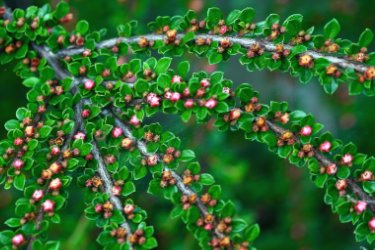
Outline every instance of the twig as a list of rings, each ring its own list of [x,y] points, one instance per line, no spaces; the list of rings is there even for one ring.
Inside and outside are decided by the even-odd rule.
[[[221,42],[224,38],[228,38],[231,43],[240,45],[243,47],[248,48],[255,44],[259,44],[265,51],[270,52],[276,52],[276,45],[269,41],[263,39],[257,38],[247,38],[234,36],[230,36],[226,37],[222,36],[205,34],[195,34],[195,39],[211,39],[212,41]],[[300,54],[309,54],[314,59],[324,58],[332,64],[334,64],[342,68],[346,68],[353,69],[358,72],[365,73],[369,68],[369,66],[346,58],[335,56],[329,55],[319,52],[313,50],[309,50]],[[146,39],[152,41],[160,40],[162,41],[166,39],[166,35],[147,34],[143,35],[135,36],[127,38],[122,37],[116,38],[112,38],[101,42],[96,45],[96,49],[110,48],[121,42],[130,43],[137,43],[141,39]],[[71,56],[83,53],[85,49],[83,47],[79,47],[73,46],[59,51],[55,54],[59,57]],[[287,49],[291,51],[295,48],[295,46],[284,44],[284,49]],[[181,33],[176,35],[176,39],[181,39],[186,34]]]

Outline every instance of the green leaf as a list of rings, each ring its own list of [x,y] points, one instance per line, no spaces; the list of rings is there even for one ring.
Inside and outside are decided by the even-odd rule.
[[[40,133],[40,137],[42,138],[45,138],[49,136],[53,129],[51,126],[46,125],[42,127],[39,132]]]
[[[193,161],[191,160],[195,159],[195,155],[194,151],[190,150],[183,150],[180,158],[181,161],[186,162]]]
[[[67,14],[68,14],[69,10],[69,6],[66,2],[62,1],[58,3],[56,7],[55,14],[58,19],[62,18],[63,17]]]
[[[190,70],[190,65],[189,61],[183,61],[180,63],[179,64],[177,68],[177,71],[178,75],[184,78],[186,78],[187,75]]]
[[[363,183],[363,188],[366,192],[370,194],[374,192],[375,190],[375,181],[367,181]]]
[[[212,28],[219,23],[219,22],[223,17],[223,15],[220,9],[216,7],[211,7],[213,8],[209,8],[207,12],[207,26],[208,28]]]
[[[133,182],[126,182],[123,186],[122,193],[120,193],[124,196],[127,196],[135,192],[136,190],[136,188]]]
[[[164,73],[166,73],[171,64],[172,60],[172,58],[168,57],[164,57],[160,59],[157,63],[157,65],[155,71],[157,74]]]
[[[359,38],[359,40],[358,42],[361,47],[366,47],[370,45],[374,37],[374,35],[372,31],[373,30],[371,30],[367,28],[361,33],[361,34]]]
[[[76,31],[82,35],[84,35],[88,32],[89,28],[89,24],[88,22],[84,20],[80,20],[76,25]]]
[[[212,175],[206,173],[202,173],[204,174],[201,174],[199,182],[203,185],[213,185],[211,184],[215,183],[215,181]]]
[[[39,78],[34,77],[30,77],[28,78],[23,81],[23,85],[27,87],[31,87],[30,88],[35,86],[35,85],[39,83]]]
[[[341,28],[339,22],[338,23],[337,19],[333,19],[327,23],[324,27],[324,37],[327,38],[332,39],[336,37],[340,31]]]
[[[147,238],[146,242],[141,246],[147,249],[152,249],[157,247],[158,245],[158,244],[155,238],[153,237],[149,237],[151,238]]]
[[[141,94],[147,91],[149,87],[149,83],[145,80],[144,79],[140,79],[135,83],[134,87],[137,92]]]
[[[246,228],[245,234],[246,240],[250,242],[254,241],[259,235],[260,233],[260,228],[258,224],[255,224],[251,226],[247,229]]]
[[[223,59],[223,58],[222,54],[216,52],[212,52],[209,56],[208,58],[209,64],[216,64],[220,63]]]
[[[14,182],[13,183],[15,188],[22,191],[24,188],[26,182],[26,178],[24,174],[19,174],[21,175],[18,175],[14,178]]]
[[[254,18],[255,14],[255,10],[253,8],[249,7],[248,7],[244,9],[243,9],[239,17],[240,20],[246,23],[251,23]]]
[[[287,33],[288,33],[293,36],[297,34],[301,29],[302,25],[303,16],[299,14],[295,14],[290,16],[284,21],[283,27],[284,25],[286,28]]]
[[[13,228],[14,227],[19,227],[21,225],[21,221],[20,218],[9,218],[11,219],[6,220],[4,224],[6,224],[8,226]]]

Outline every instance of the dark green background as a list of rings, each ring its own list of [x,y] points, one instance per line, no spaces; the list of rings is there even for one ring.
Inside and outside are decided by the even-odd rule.
[[[332,214],[329,207],[323,204],[323,191],[316,188],[309,179],[306,169],[297,169],[269,152],[264,145],[245,141],[242,135],[237,133],[225,134],[216,132],[209,126],[183,125],[178,117],[159,116],[158,120],[162,122],[166,128],[178,134],[184,142],[184,146],[195,150],[206,171],[214,175],[225,191],[224,197],[234,199],[242,216],[250,222],[256,221],[260,224],[262,232],[255,245],[261,250],[291,249],[306,250],[359,249],[361,245],[355,242],[351,224],[340,224],[336,215]],[[256,20],[261,20],[274,11],[284,18],[293,13],[303,14],[306,24],[315,26],[317,31],[321,30],[325,23],[334,17],[338,19],[342,26],[341,36],[356,41],[359,35],[366,27],[375,29],[375,2],[371,0],[263,0],[255,1],[233,0],[228,1],[178,0],[75,0],[70,2],[76,18],[88,20],[93,29],[108,28],[108,38],[115,35],[116,25],[134,19],[139,20],[140,29],[157,16],[182,14],[190,7],[204,13],[208,7],[219,6],[226,13],[235,8],[254,7],[257,12]],[[238,62],[236,57],[218,67],[226,72],[226,76],[238,83],[247,82],[252,83],[261,93],[261,100],[267,102],[271,100],[288,101],[292,109],[302,109],[312,113],[337,137],[346,142],[352,141],[357,144],[361,152],[372,155],[375,149],[374,137],[372,131],[375,126],[375,118],[373,114],[373,98],[364,96],[348,97],[346,85],[341,87],[332,97],[325,94],[317,81],[313,81],[308,85],[304,86],[286,74],[265,72],[249,73]],[[168,202],[156,199],[145,193],[147,182],[138,183],[139,194],[133,196],[142,207],[149,211],[148,223],[154,225],[159,243],[159,249],[198,249],[192,236],[184,230],[184,225],[178,220],[172,220],[167,217],[171,207]],[[99,249],[94,240],[99,231],[92,222],[87,222],[83,215],[82,193],[74,183],[71,188],[71,194],[68,206],[63,212],[62,224],[53,226],[50,232],[50,239],[59,239],[63,241],[62,249]],[[0,97],[0,124],[14,117],[16,109],[26,103],[25,95],[26,91],[19,79],[14,76],[11,66],[1,66]],[[8,217],[13,215],[13,204],[21,194],[17,192],[0,190],[0,229],[6,228],[2,224]],[[187,58],[194,61],[194,70],[207,69],[207,61],[188,54]],[[5,129],[1,126],[0,131],[2,139],[5,135]],[[34,1],[39,5],[50,1]],[[58,1],[51,1],[54,5]]]

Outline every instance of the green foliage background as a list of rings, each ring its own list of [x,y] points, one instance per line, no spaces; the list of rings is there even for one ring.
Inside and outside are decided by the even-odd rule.
[[[324,193],[311,183],[307,171],[297,169],[269,152],[264,145],[248,142],[235,133],[225,134],[213,131],[210,126],[183,124],[178,117],[159,116],[158,120],[162,122],[166,128],[178,134],[185,143],[185,147],[194,149],[206,171],[212,173],[225,191],[224,197],[234,198],[245,220],[259,222],[262,232],[256,244],[259,249],[298,249],[302,250],[329,249],[359,249],[360,245],[356,244],[352,233],[353,227],[348,224],[340,224],[338,219],[323,202]],[[275,12],[286,18],[289,14],[298,13],[303,14],[306,26],[314,25],[318,31],[322,29],[325,23],[334,17],[340,21],[342,29],[340,36],[356,41],[363,29],[368,27],[375,31],[374,13],[375,5],[373,0],[232,0],[228,1],[197,0],[70,0],[76,19],[87,19],[93,29],[108,28],[108,38],[114,35],[118,24],[134,19],[139,21],[140,29],[157,16],[183,14],[187,9],[192,8],[204,13],[208,7],[219,6],[227,13],[232,9],[252,6],[257,12],[256,20],[264,19],[268,14]],[[364,96],[348,97],[346,91],[348,86],[342,86],[333,96],[327,96],[316,80],[304,87],[286,74],[264,72],[248,73],[238,62],[237,58],[234,58],[218,67],[226,72],[226,76],[237,83],[250,82],[261,92],[262,101],[288,101],[292,109],[301,109],[313,113],[335,136],[346,142],[351,141],[358,145],[361,152],[371,155],[375,152],[374,136],[371,129],[375,127],[375,117],[373,113],[373,98]],[[198,249],[193,237],[189,235],[180,221],[169,219],[169,212],[172,206],[166,201],[156,199],[146,193],[147,181],[138,183],[138,192],[134,197],[142,207],[149,211],[149,224],[154,224],[159,242],[159,249]],[[64,212],[62,224],[53,226],[49,238],[63,240],[62,249],[99,249],[94,240],[99,231],[93,223],[85,220],[82,212],[84,208],[82,194],[77,185],[72,185],[69,203]],[[26,103],[25,90],[20,81],[12,72],[12,65],[0,67],[0,124],[14,117],[16,109]],[[0,190],[0,223],[14,213],[12,207],[20,192]],[[212,70],[213,66],[208,66],[205,60],[189,55],[185,57],[193,61],[194,70]],[[37,6],[49,2],[54,5],[58,1],[35,0]],[[5,129],[1,126],[0,135],[4,137]],[[0,229],[6,227],[1,223]]]

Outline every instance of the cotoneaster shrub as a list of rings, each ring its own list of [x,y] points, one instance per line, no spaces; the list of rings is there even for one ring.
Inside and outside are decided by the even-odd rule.
[[[15,216],[4,222],[11,229],[0,232],[1,249],[58,249],[61,243],[46,239],[49,223],[64,223],[59,214],[67,202],[67,188],[75,175],[81,187],[86,190],[86,203],[85,216],[102,229],[96,241],[106,249],[152,249],[158,246],[153,227],[146,222],[147,213],[129,196],[137,190],[134,183],[148,175],[152,176],[147,192],[171,201],[174,205],[171,216],[181,218],[203,249],[256,249],[254,242],[260,231],[258,224],[250,225],[237,215],[234,203],[221,198],[221,187],[209,173],[202,173],[193,150],[180,148],[181,140],[159,124],[144,124],[143,120],[158,113],[177,114],[186,122],[193,119],[199,124],[215,119],[215,127],[221,131],[242,131],[245,138],[266,144],[271,152],[299,167],[307,168],[316,187],[325,189],[324,202],[331,206],[341,222],[352,222],[356,240],[371,244],[375,241],[374,158],[358,152],[355,144],[342,142],[323,130],[323,125],[315,121],[313,115],[297,110],[290,110],[285,102],[260,103],[257,93],[250,84],[242,84],[237,87],[219,71],[208,73],[204,71],[190,72],[189,61],[180,61],[172,68],[172,57],[190,53],[207,58],[211,64],[217,64],[233,55],[240,55],[240,62],[250,71],[267,69],[288,72],[304,84],[314,77],[318,78],[327,94],[334,93],[339,84],[348,84],[350,95],[363,94],[369,96],[375,95],[375,53],[369,53],[366,48],[373,39],[373,32],[367,28],[356,42],[338,38],[340,26],[335,18],[325,25],[323,34],[314,34],[314,29],[304,27],[301,15],[292,15],[282,22],[277,14],[271,14],[264,21],[253,23],[254,9],[233,10],[226,18],[218,8],[210,8],[206,17],[198,18],[193,11],[188,11],[185,16],[160,17],[149,24],[150,34],[137,34],[136,21],[118,26],[118,37],[106,39],[104,31],[91,31],[87,21],[78,21],[73,31],[67,31],[63,25],[73,20],[67,4],[61,1],[53,11],[49,6],[10,10],[4,6],[0,10],[0,60],[2,64],[15,62],[15,71],[29,90],[27,94],[28,106],[17,109],[16,118],[4,124],[9,134],[0,143],[0,181],[5,189],[16,188],[25,195],[15,203]],[[125,55],[132,59],[122,64],[118,58]],[[152,57],[151,52],[163,54],[159,59]]]

